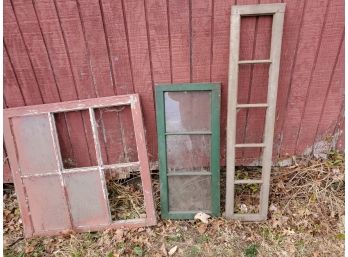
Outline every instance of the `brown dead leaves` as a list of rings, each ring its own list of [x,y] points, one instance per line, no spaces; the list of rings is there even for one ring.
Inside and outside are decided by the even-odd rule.
[[[259,223],[247,223],[231,220],[227,220],[222,217],[209,219],[207,224],[200,220],[192,221],[182,221],[162,220],[155,226],[149,228],[108,230],[96,233],[72,233],[68,231],[62,235],[54,237],[46,237],[29,240],[22,240],[22,227],[16,198],[13,192],[4,193],[4,250],[10,252],[9,256],[62,256],[83,256],[90,257],[105,256],[109,257],[138,256],[164,257],[173,256],[243,256],[244,251],[251,245],[258,245],[258,256],[342,256],[344,249],[344,202],[344,175],[343,165],[339,166],[335,160],[329,162],[323,161],[312,161],[304,163],[297,159],[297,165],[290,168],[278,168],[273,170],[268,221]],[[158,187],[155,188],[156,202],[159,205]]]

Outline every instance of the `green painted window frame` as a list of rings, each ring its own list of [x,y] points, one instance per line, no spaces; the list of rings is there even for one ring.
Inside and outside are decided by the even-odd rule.
[[[157,134],[158,136],[158,153],[160,176],[160,190],[161,212],[161,217],[164,219],[193,219],[195,214],[199,211],[169,211],[168,177],[167,174],[167,154],[166,137],[164,92],[201,91],[211,91],[211,134],[211,151],[210,160],[211,192],[211,212],[207,213],[213,216],[220,216],[220,102],[221,94],[220,83],[188,83],[186,84],[159,84],[155,86],[156,102]],[[192,132],[187,134],[203,135],[208,133],[200,132]],[[184,173],[188,176],[193,173]],[[195,172],[194,175],[200,175],[199,173]],[[181,133],[169,133],[172,135]]]

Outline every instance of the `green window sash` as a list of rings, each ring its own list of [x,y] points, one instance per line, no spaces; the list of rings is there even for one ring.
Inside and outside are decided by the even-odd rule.
[[[161,215],[163,219],[192,219],[196,213],[201,211],[209,214],[213,216],[220,216],[220,94],[220,83],[191,83],[189,84],[165,84],[156,85],[156,112],[157,122],[158,144],[158,152],[160,175],[160,187],[161,209]],[[204,91],[211,92],[210,131],[189,131],[167,132],[166,129],[165,104],[165,92],[192,92],[194,91]],[[210,137],[210,172],[202,171],[189,171],[168,173],[167,164],[167,152],[166,137],[174,135],[204,135]],[[210,177],[210,182],[211,188],[210,192],[211,196],[211,210],[196,210],[174,211],[170,211],[169,206],[169,197],[168,178],[177,177],[179,176],[182,178],[186,176],[191,176]],[[200,192],[196,192],[195,193],[200,194]]]

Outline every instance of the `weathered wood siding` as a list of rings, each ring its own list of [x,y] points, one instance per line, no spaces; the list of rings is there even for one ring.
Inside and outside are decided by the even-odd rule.
[[[281,2],[269,0],[81,0],[4,0],[4,108],[131,93],[139,93],[142,103],[149,155],[152,161],[157,161],[157,152],[154,91],[155,83],[201,82],[222,82],[221,145],[222,166],[225,162],[227,93],[230,14],[231,5]],[[324,141],[333,138],[338,142],[337,147],[343,149],[343,136],[344,52],[344,0],[288,0],[286,9],[282,49],[274,147],[274,156],[282,158],[296,154],[310,153],[325,147]],[[57,125],[62,137],[61,141],[63,152],[80,165],[89,165],[95,161],[90,135],[86,126],[87,118],[83,113],[70,113],[57,119]],[[254,18],[242,19],[241,44],[241,58],[261,58],[267,55],[271,21],[270,17]],[[245,67],[240,75],[240,99],[251,102],[261,100],[267,75],[267,68]],[[129,132],[132,128],[126,111],[119,114],[109,113],[102,123],[104,127],[113,126],[112,121],[118,119],[118,127],[109,133],[111,137],[122,133],[122,142],[112,144],[105,152],[119,161],[118,155],[124,154],[121,148],[133,149],[134,135]],[[262,141],[262,111],[240,113],[238,128],[238,141]],[[259,155],[259,151],[247,150],[237,155],[241,159],[252,161]],[[9,166],[5,160],[4,175],[8,179]]]

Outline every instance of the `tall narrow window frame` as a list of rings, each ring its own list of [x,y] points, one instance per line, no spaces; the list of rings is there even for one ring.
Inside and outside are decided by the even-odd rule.
[[[274,130],[276,104],[278,84],[281,49],[284,17],[286,3],[276,3],[274,4],[242,5],[232,6],[231,13],[230,40],[229,75],[228,90],[227,134],[226,183],[226,217],[229,218],[247,221],[261,221],[267,219],[270,184],[270,177],[272,161],[272,154]],[[272,24],[272,30],[270,56],[267,60],[239,60],[241,16],[260,16],[264,15],[271,15],[273,19]],[[267,103],[238,104],[237,100],[238,94],[238,81],[239,65],[244,65],[247,64],[269,64],[269,75],[268,84]],[[266,108],[266,116],[263,139],[263,143],[236,144],[237,118],[237,111],[242,108]],[[252,147],[262,148],[262,176],[261,180],[235,180],[235,154],[236,148],[249,148]],[[235,185],[241,184],[258,184],[261,186],[260,195],[260,209],[259,213],[235,213],[234,203],[235,201]]]
[[[161,216],[165,219],[193,219],[195,214],[200,211],[203,211],[213,216],[220,216],[220,129],[220,83],[191,83],[189,84],[161,84],[156,86],[156,108],[157,122],[158,144],[158,152],[160,175],[161,211]],[[169,203],[168,170],[167,153],[168,147],[166,143],[166,137],[169,135],[180,135],[184,134],[195,135],[201,135],[206,134],[210,135],[211,144],[210,153],[210,167],[211,203],[211,209],[209,210],[170,211]],[[198,132],[187,131],[183,133],[166,133],[165,92],[197,92],[199,91],[211,92],[210,125],[210,131]],[[198,175],[208,175],[206,174],[199,174],[192,172],[188,172],[184,175]],[[199,194],[202,192],[194,192]]]

